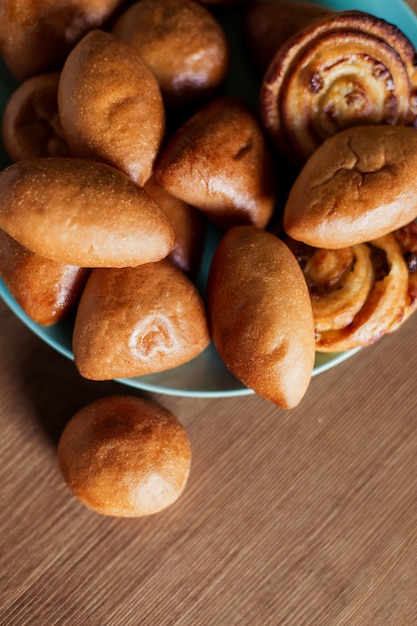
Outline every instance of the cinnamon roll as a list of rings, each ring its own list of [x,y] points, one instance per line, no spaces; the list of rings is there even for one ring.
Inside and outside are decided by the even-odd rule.
[[[263,80],[260,97],[260,102],[263,125],[280,152],[296,165],[302,164],[326,138],[345,128],[358,125],[378,124],[413,125],[417,115],[415,48],[407,37],[395,26],[381,19],[360,11],[342,11],[327,16],[296,32],[278,51],[271,62]]]
[[[398,229],[393,233],[400,246],[404,258],[407,265],[409,274],[408,279],[408,287],[405,312],[404,313],[404,320],[408,318],[417,308],[417,223],[414,221],[403,227]]]
[[[409,272],[399,243],[392,233],[371,242],[336,250],[317,249],[294,241],[290,245],[302,269],[308,286],[311,299],[316,336],[316,350],[320,352],[339,352],[370,345],[398,328],[406,318],[406,313],[409,299],[408,292]]]

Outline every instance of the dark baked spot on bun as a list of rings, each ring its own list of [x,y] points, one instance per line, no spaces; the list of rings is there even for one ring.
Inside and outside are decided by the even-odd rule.
[[[284,230],[294,239],[315,247],[331,248],[341,248],[369,241],[387,234],[413,220],[417,215],[417,131],[413,127],[377,125],[373,126],[359,126],[347,129],[327,139],[312,155],[301,170],[289,194],[284,213]]]
[[[100,398],[79,410],[67,424],[61,436],[58,446],[58,458],[61,471],[68,486],[73,493],[83,504],[101,514],[120,517],[140,517],[160,512],[175,502],[183,492],[189,475],[191,459],[190,443],[185,429],[171,412],[153,401],[129,395],[118,395]]]

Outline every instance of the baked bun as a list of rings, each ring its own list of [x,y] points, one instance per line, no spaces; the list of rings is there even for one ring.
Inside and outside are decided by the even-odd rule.
[[[175,240],[168,258],[184,272],[189,276],[194,277],[198,274],[204,248],[207,221],[202,213],[190,205],[175,197],[168,193],[156,180],[153,175],[144,186],[144,189],[165,213],[174,231]]]
[[[151,175],[154,162],[165,132],[165,113],[161,93],[153,73],[132,47],[108,33],[95,29],[86,35],[69,54],[62,71],[58,95],[59,112],[64,133],[74,155],[105,162],[124,172],[136,183],[142,186]]]
[[[27,315],[36,323],[46,326],[52,325],[65,318],[75,307],[78,302],[81,292],[87,278],[88,270],[84,268],[58,263],[30,251],[24,247],[0,229],[0,276],[10,292]]]
[[[11,73],[20,81],[51,70],[59,69],[72,48],[88,31],[103,26],[110,18],[123,0],[72,0],[68,2],[53,0],[2,0],[0,4],[0,51]]]
[[[255,392],[285,409],[293,408],[300,402],[309,385],[315,358],[315,342],[313,318],[309,292],[302,272],[294,256],[286,245],[273,234],[252,226],[238,226],[228,230],[223,237],[214,255],[208,278],[207,292],[209,316],[214,343],[221,358],[232,373]]]
[[[369,241],[382,236],[412,221],[417,215],[417,130],[413,128],[387,125],[353,127],[328,138],[314,153],[303,167],[289,193],[284,212],[284,230],[294,239],[316,247],[332,249],[345,247]]]
[[[149,263],[136,268],[112,269],[92,269],[78,306],[73,335],[73,349],[75,365],[82,376],[94,380],[103,380],[140,376],[170,369],[189,361],[202,352],[209,345],[210,337],[204,304],[194,285],[183,272],[166,259],[156,263]]]
[[[315,20],[333,12],[330,8],[307,2],[295,2],[283,0],[259,0],[248,4],[244,12],[244,19],[243,23],[246,43],[251,54],[259,70],[264,74],[277,51],[293,34]]]
[[[0,227],[21,244],[34,252],[58,262],[85,267],[121,267],[156,261],[166,257],[173,245],[174,235],[167,217],[146,192],[121,172],[107,165],[83,159],[50,157],[20,161],[0,172]]]
[[[273,212],[275,197],[274,180],[271,157],[258,122],[249,109],[240,99],[224,96],[209,102],[179,128],[162,151],[155,168],[155,178],[168,192],[202,211],[209,219],[222,229],[241,224],[253,224],[259,227],[265,227]]]
[[[224,82],[228,65],[228,45],[222,28],[209,10],[192,0],[141,0],[131,5],[118,19],[112,30],[113,34],[131,45],[152,70],[159,84],[165,102],[168,107],[177,107],[200,101],[212,95]]]
[[[65,480],[72,493],[86,506],[101,514],[119,517],[139,517],[158,513],[175,502],[183,492],[189,475],[191,459],[190,443],[185,429],[171,412],[152,401],[132,396],[121,395],[104,397],[85,406],[72,417],[62,432],[58,446],[59,465]]]
[[[59,117],[57,97],[60,77],[60,72],[45,73],[28,79],[15,89],[5,106],[2,119],[2,136],[4,146],[11,160],[15,162],[23,159],[53,156],[70,156],[71,152],[64,135]]]
[[[282,155],[296,165],[301,165],[326,138],[351,126],[375,124],[410,125],[416,120],[415,91],[417,80],[415,64],[416,52],[412,43],[398,28],[379,18],[360,11],[337,11],[296,32],[276,53],[264,77],[260,94],[260,107],[263,124],[270,138]]]

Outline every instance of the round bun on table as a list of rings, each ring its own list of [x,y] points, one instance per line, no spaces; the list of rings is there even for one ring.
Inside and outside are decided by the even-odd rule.
[[[40,158],[18,161],[0,172],[0,227],[21,244],[34,252],[58,262],[85,267],[118,267],[133,266],[165,258],[171,250],[174,240],[173,230],[165,214],[143,189],[134,183],[123,173],[108,165],[84,159],[59,157]]]
[[[235,376],[259,395],[286,409],[295,407],[301,400],[309,385],[315,358],[315,337],[311,303],[306,281],[295,257],[286,245],[272,233],[253,226],[236,226],[227,231],[218,245],[210,268],[207,290],[209,317],[214,344],[224,363]]]
[[[190,443],[185,429],[171,412],[152,401],[130,395],[115,395],[101,398],[81,408],[69,421],[63,431],[58,446],[58,461],[64,478],[71,491],[84,505],[101,514],[119,517],[139,517],[158,513],[174,503],[183,492],[190,472],[191,456]]]
[[[410,127],[382,125],[351,127],[329,138],[312,154],[298,175],[290,191],[284,211],[284,231],[294,239],[315,247],[332,249],[345,247],[369,241],[387,234],[411,222],[417,215],[417,130]]]

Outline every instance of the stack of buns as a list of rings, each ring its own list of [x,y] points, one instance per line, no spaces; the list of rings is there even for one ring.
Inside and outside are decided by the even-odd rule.
[[[153,401],[130,395],[103,396],[81,408],[67,423],[61,435],[58,446],[58,461],[64,479],[71,492],[87,507],[100,514],[117,517],[142,517],[158,513],[175,503],[184,491],[190,473],[191,455],[190,442],[185,428],[170,411]]]
[[[121,2],[77,3],[78,29],[70,8],[57,19],[55,3],[26,1],[26,11],[13,11],[9,1],[0,8],[0,50],[11,73],[20,82],[6,105],[2,123],[3,143],[13,163],[0,172],[0,275],[28,315],[41,324],[52,324],[74,312],[73,347],[75,365],[82,376],[92,380],[123,378],[164,371],[195,359],[212,342],[225,365],[243,384],[283,409],[296,408],[309,387],[317,351],[336,352],[367,346],[396,329],[415,311],[417,263],[417,127],[415,49],[403,33],[386,21],[359,11],[334,11],[312,3],[261,2],[243,7],[245,40],[259,79],[259,109],[255,112],[244,97],[225,91],[230,64],[229,41],[209,4],[227,4],[227,0],[199,4],[193,0],[142,0],[124,8]],[[83,436],[88,443],[99,409],[90,409],[67,430],[60,447],[61,467],[69,485],[91,508],[115,515],[145,514],[164,508],[158,503],[137,508],[126,492],[127,506],[113,504],[105,467],[97,469],[94,449],[81,451],[87,465],[72,465],[80,456]],[[130,459],[130,439],[148,408],[123,399],[103,404],[103,415],[127,414],[130,431],[119,440],[121,454]],[[208,223],[219,237],[204,293],[195,286]],[[281,201],[275,179],[282,164],[292,172],[290,190]],[[178,453],[181,478],[174,486],[175,495],[182,491],[188,469],[184,439]],[[48,40],[42,54],[32,59],[38,36]],[[105,494],[109,501],[94,500],[94,493]],[[148,479],[161,486],[161,474]],[[104,424],[97,431],[100,437],[109,426]],[[120,480],[130,480],[128,468]]]

